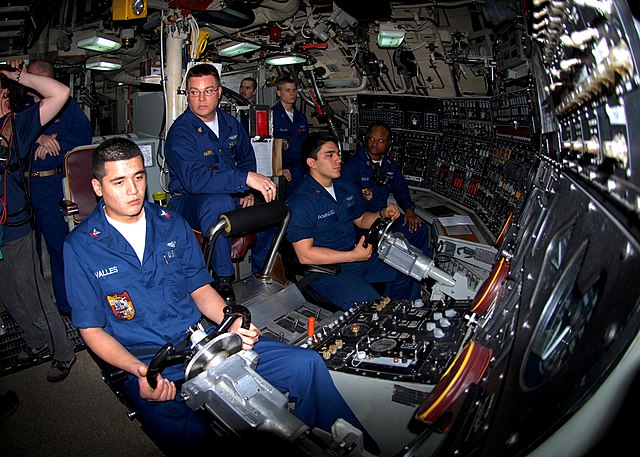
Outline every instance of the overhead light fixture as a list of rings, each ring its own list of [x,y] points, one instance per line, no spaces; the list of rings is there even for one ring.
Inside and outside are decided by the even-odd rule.
[[[117,70],[122,68],[122,64],[119,60],[102,56],[95,56],[88,59],[85,64],[86,69],[102,71],[110,71]]]
[[[276,66],[288,65],[301,64],[307,63],[315,59],[310,56],[304,54],[294,53],[290,53],[286,54],[279,54],[273,55],[269,57],[265,60],[266,64]]]
[[[111,52],[119,50],[121,48],[122,44],[117,38],[108,36],[104,34],[95,34],[77,41],[77,47],[80,48],[98,52]]]
[[[218,55],[225,57],[232,57],[251,52],[261,48],[261,46],[257,44],[246,42],[241,42],[223,48],[218,50]]]
[[[378,47],[383,48],[397,48],[403,43],[406,33],[404,30],[400,30],[395,24],[389,23],[384,23],[380,25],[380,29],[378,34],[377,43]]]

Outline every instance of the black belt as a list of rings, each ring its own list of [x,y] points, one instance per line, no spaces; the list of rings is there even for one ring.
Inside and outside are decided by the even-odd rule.
[[[130,349],[129,352],[135,356],[155,355],[161,348],[159,347],[152,348],[148,348]],[[174,349],[179,352],[184,350],[191,346],[191,338],[190,340],[191,333],[189,336],[178,343],[174,345]],[[205,317],[201,317],[199,323],[205,330],[214,325],[212,322]]]
[[[24,176],[26,177],[35,178],[53,176],[64,173],[63,172],[63,168],[62,167],[58,167],[58,168],[46,170],[28,172],[28,171],[24,172]]]
[[[139,356],[154,355],[159,351],[160,351],[161,347],[156,347],[152,348],[148,348],[132,349],[128,351],[135,356]],[[186,349],[190,346],[190,339],[186,339],[174,345],[174,349],[179,352],[180,352]]]

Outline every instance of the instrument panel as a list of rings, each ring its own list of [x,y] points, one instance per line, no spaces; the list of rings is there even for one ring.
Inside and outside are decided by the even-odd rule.
[[[360,303],[316,331],[312,341],[303,344],[318,352],[331,370],[368,377],[425,384],[435,384],[458,353],[468,332],[465,314],[469,306],[469,301],[409,301],[405,300],[391,301],[387,298]]]
[[[534,149],[539,142],[533,112],[534,93],[531,88],[490,97],[438,98],[431,97],[379,96],[358,95],[358,137],[363,138],[371,122],[387,122],[393,133],[388,153],[389,160],[397,162],[410,185],[424,188],[445,196],[475,212],[496,237],[507,219],[521,210],[534,168],[537,163]]]

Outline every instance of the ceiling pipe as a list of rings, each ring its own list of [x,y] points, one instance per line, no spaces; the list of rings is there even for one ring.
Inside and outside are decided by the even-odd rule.
[[[249,29],[272,22],[283,21],[292,17],[298,12],[300,5],[300,0],[286,0],[282,1],[276,0],[265,0],[256,8],[253,11],[255,18],[252,24],[239,30]],[[216,24],[216,30],[209,28],[204,23],[201,27],[211,31],[211,35],[210,40],[219,38],[228,34],[236,35],[239,32],[237,28],[223,26]]]
[[[175,119],[182,113],[183,109],[182,105],[179,101],[178,89],[180,88],[182,80],[182,50],[184,42],[188,36],[184,33],[174,33],[168,32],[166,40],[166,80],[167,102],[167,114],[166,131],[168,131]]]

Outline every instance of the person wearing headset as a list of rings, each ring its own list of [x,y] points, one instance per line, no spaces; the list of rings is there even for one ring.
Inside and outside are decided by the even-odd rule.
[[[393,230],[404,235],[409,243],[422,250],[425,255],[430,256],[430,229],[415,213],[415,205],[411,197],[408,184],[398,165],[387,157],[391,136],[391,128],[385,122],[375,122],[369,126],[365,142],[350,159],[345,162],[342,169],[342,179],[354,185],[359,191],[359,195],[364,204],[367,211],[376,212],[387,206],[391,194],[403,213],[394,225]],[[413,299],[420,298],[421,292],[420,283],[406,275],[402,284],[394,283],[394,294],[389,291],[389,295],[398,294]]]

